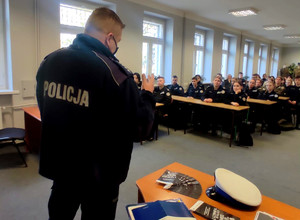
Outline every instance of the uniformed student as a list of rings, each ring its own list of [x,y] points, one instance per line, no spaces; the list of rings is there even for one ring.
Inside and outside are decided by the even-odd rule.
[[[243,73],[241,72],[239,72],[238,75],[238,79],[241,80],[244,88],[246,87],[246,81],[243,77]]]
[[[133,75],[134,81],[136,84],[139,90],[141,90],[142,85],[141,78],[139,73],[135,72]]]
[[[297,93],[296,100],[296,105],[295,103],[296,109],[296,129],[300,130],[300,75],[297,75],[295,78],[295,84]]]
[[[279,108],[278,104],[275,104],[271,105],[266,105],[264,110],[262,111],[264,112],[258,112],[258,114],[263,114],[266,122],[267,124],[267,131],[274,134],[280,134],[280,128],[278,122],[281,117]],[[262,93],[259,94],[258,99],[274,101],[278,101],[278,97],[279,97],[274,90],[274,86],[275,88],[273,81],[269,80],[271,81],[267,81],[266,86],[266,91]]]
[[[285,92],[285,88],[282,84],[282,78],[283,77],[279,76],[275,79],[275,86],[274,90],[279,96],[283,96]]]
[[[298,96],[299,90],[296,85],[294,87],[293,82],[293,81],[291,77],[288,77],[286,80],[284,95],[287,97],[289,97],[289,99],[283,109],[283,111],[284,117],[287,121],[292,122],[292,113],[296,107]]]
[[[256,87],[255,86],[255,81],[256,80],[253,79],[249,80],[249,81],[246,87],[245,92],[246,93],[248,97],[253,98],[257,98],[259,93]]]
[[[213,81],[213,84],[207,87],[201,99],[205,102],[210,103],[214,102],[219,103],[223,103],[225,102],[227,97],[227,93],[225,89],[221,86],[221,80],[219,76],[216,76]],[[201,128],[202,132],[206,133],[207,131],[211,129],[213,135],[216,135],[216,129],[217,125],[220,121],[221,117],[221,115],[219,115],[217,110],[211,107],[203,107],[202,110],[200,120]]]
[[[178,84],[178,78],[175,74],[172,78],[172,83],[173,84],[169,85],[168,86],[169,91],[170,89],[171,95],[184,96],[184,91],[183,87]]]
[[[203,85],[199,86],[199,83],[198,85],[196,77],[193,77],[192,80],[191,85],[192,83],[192,87],[189,87],[185,95],[185,96],[189,97],[198,98],[196,99],[201,99],[202,95],[204,94],[204,90]]]
[[[224,102],[226,98],[227,93],[225,89],[221,86],[221,81],[219,77],[217,75],[214,79],[213,84],[207,87],[207,88],[204,93],[202,97],[202,100],[205,102],[211,103],[212,102]]]
[[[165,124],[167,120],[169,111],[169,108],[172,100],[170,90],[163,84],[165,84],[165,80],[163,76],[159,76],[157,79],[157,85],[154,89],[153,95],[157,103],[160,103],[165,104],[156,109],[155,113],[155,117],[152,129],[148,138],[149,141],[152,141],[154,136],[154,133],[158,126],[158,124]]]
[[[164,105],[169,105],[171,102],[171,94],[169,89],[163,84],[165,84],[165,80],[164,77],[160,76],[157,79],[157,85],[154,89],[153,95],[156,101],[156,102],[166,104]]]
[[[266,88],[262,86],[263,81],[261,79],[257,79],[255,83],[255,86],[259,94],[264,93],[266,90]]]
[[[243,106],[247,104],[247,95],[243,90],[243,85],[241,81],[239,80],[233,84],[233,92],[230,92],[227,96],[225,104],[230,104],[236,106]]]
[[[108,8],[97,8],[92,12],[85,25],[84,34],[78,34],[70,47],[58,50],[48,55],[41,64],[37,74],[37,99],[41,115],[42,125],[39,172],[43,176],[54,181],[48,205],[50,220],[70,220],[74,218],[79,207],[81,208],[81,219],[104,219],[114,220],[120,185],[126,179],[130,163],[134,140],[137,140],[141,134],[137,131],[145,131],[145,136],[151,128],[154,116],[155,102],[152,93],[154,86],[154,76],[142,76],[143,86],[143,91],[139,92],[133,80],[132,73],[122,66],[114,55],[117,51],[122,35],[122,31],[125,26],[117,14]]]
[[[225,88],[229,93],[230,91],[233,83],[232,80],[232,76],[233,75],[229,74],[227,75],[227,79],[223,81],[225,82],[222,83],[222,87]]]

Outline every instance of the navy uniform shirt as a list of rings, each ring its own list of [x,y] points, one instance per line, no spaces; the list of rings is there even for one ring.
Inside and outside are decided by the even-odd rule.
[[[162,103],[166,105],[170,104],[171,102],[171,94],[169,89],[165,86],[161,89],[157,86],[154,89],[154,90],[153,94],[155,99],[157,103]]]
[[[209,85],[211,86],[208,86],[204,93],[202,97],[202,100],[209,98],[210,98],[214,101],[212,102],[225,102],[226,100],[227,93],[225,89],[221,86],[216,90],[214,90],[214,86],[213,85]]]
[[[173,96],[174,95],[182,96],[184,95],[184,91],[183,87],[179,85],[176,83],[176,85],[174,85],[172,84],[167,86]]]
[[[291,98],[289,99],[293,101],[296,100],[297,94],[298,93],[297,89],[298,87],[291,85],[287,87],[285,87],[285,90],[284,95]]]
[[[251,98],[257,98],[259,94],[259,92],[257,88],[255,87],[254,87],[251,89],[249,89],[248,85],[245,90],[245,93]]]
[[[270,92],[266,91],[262,93],[259,94],[258,99],[267,100],[273,101],[277,101],[279,96],[278,95],[274,90],[273,91],[269,93]]]
[[[186,96],[192,97],[195,98],[201,99],[202,95],[204,94],[204,90],[203,85],[199,86],[198,84],[195,89],[193,85],[191,86],[189,86],[187,93],[186,91]]]
[[[237,94],[234,93],[236,92],[230,92],[227,97],[227,101],[224,103],[229,104],[231,104],[231,102],[236,102],[240,104],[238,105],[245,106],[247,102],[247,95],[246,93],[242,91],[241,93]]]

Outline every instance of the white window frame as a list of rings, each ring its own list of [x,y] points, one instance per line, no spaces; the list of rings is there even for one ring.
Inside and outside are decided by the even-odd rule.
[[[160,76],[164,76],[164,60],[165,48],[166,22],[164,19],[152,16],[146,15],[148,16],[144,16],[143,21],[143,25],[145,21],[158,24],[162,26],[162,33],[161,37],[157,37],[144,36],[143,34],[143,45],[147,43],[147,54],[142,54],[145,55],[146,60],[145,61],[143,56],[142,67],[142,72],[146,74],[149,74],[154,73],[155,76],[156,77]],[[160,58],[161,59],[157,61],[157,72],[153,72],[153,62],[152,58],[153,52],[153,46],[156,45],[160,45],[161,47],[161,52],[159,56]],[[144,62],[146,62],[146,66],[144,69]]]
[[[278,72],[279,56],[279,49],[277,48],[273,48],[272,52],[271,63],[271,70],[270,72],[272,76],[277,76]]]
[[[195,31],[194,36],[194,45],[193,62],[193,71],[194,75],[198,75],[197,74],[203,77],[204,73],[205,56],[206,40],[206,32],[207,31],[198,29],[198,30]],[[203,40],[203,44],[201,45],[195,45],[195,38],[197,34],[200,35],[202,35],[204,39]],[[199,61],[198,61],[201,65],[199,72],[197,72],[198,66],[197,68],[197,52],[202,52],[203,55],[201,60]]]
[[[245,75],[247,75],[248,63],[249,58],[249,54],[250,42],[245,41],[247,42],[244,43],[243,52],[243,70],[242,70]],[[247,49],[245,52],[245,48],[247,44]]]
[[[221,65],[221,73],[224,78],[226,78],[228,74],[229,57],[230,53],[229,50],[230,52],[230,37],[228,36],[223,36],[222,45],[222,53],[221,62],[222,60]],[[224,49],[224,42],[226,39],[228,43],[227,44],[227,49]],[[226,55],[226,59],[225,63],[223,63],[223,55]],[[225,68],[222,67],[225,65]]]
[[[84,27],[72,26],[70,25],[60,24],[60,47],[65,47],[69,45],[62,45],[62,38],[61,40],[62,34],[69,34],[74,35],[74,39],[75,38],[77,34],[85,32],[84,31]],[[95,5],[90,3],[86,3],[69,0],[61,0],[60,5],[67,5],[75,7],[81,9],[87,10],[91,10],[91,11],[98,7],[102,6],[100,5]]]
[[[259,50],[258,66],[258,70],[257,73],[262,76],[262,75],[266,73],[266,69],[267,55],[267,50],[266,52],[267,48],[268,50],[267,45],[263,44],[261,44]],[[261,68],[266,67],[263,69]]]
[[[0,34],[0,81],[1,79],[0,86],[0,93],[2,93],[13,92],[12,71],[11,50],[10,34],[9,5],[9,0],[0,0],[0,32],[4,34]]]

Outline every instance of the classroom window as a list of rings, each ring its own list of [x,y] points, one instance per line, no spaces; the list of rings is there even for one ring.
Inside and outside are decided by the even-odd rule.
[[[230,38],[226,36],[224,36],[222,46],[222,60],[221,69],[221,73],[224,78],[227,76],[228,72],[228,68],[229,52],[229,48]]]
[[[204,68],[204,63],[205,45],[205,31],[202,31],[198,30],[194,35],[194,49],[194,75],[199,75],[203,76]]]
[[[267,56],[268,47],[266,45],[262,44],[261,43],[259,50],[258,66],[258,70],[257,73],[262,76],[262,75],[266,73]]]
[[[277,75],[278,70],[279,56],[279,49],[277,48],[273,48],[272,52],[271,69],[271,75],[276,77]]]
[[[75,5],[65,4],[61,3],[60,6],[60,23],[61,27],[60,40],[60,46],[63,47],[67,47],[72,43],[75,38],[77,34],[82,33],[84,30],[85,24],[93,9],[92,7],[88,8],[89,7],[79,7]]]
[[[165,36],[165,22],[163,19],[151,17],[145,17],[143,21],[143,35],[142,58],[142,73],[149,74],[153,73],[156,77],[163,75],[163,67],[164,69],[163,61],[164,51],[165,39],[164,34]]]
[[[13,89],[12,82],[12,67],[11,60],[10,33],[9,14],[9,1],[7,0],[2,0],[4,1],[0,1],[0,52],[0,93],[1,91],[5,92],[10,91]]]
[[[244,44],[243,57],[243,68],[242,70],[244,74],[244,76],[248,76],[248,77],[252,75],[253,67],[254,48],[254,42],[250,41],[246,41]]]

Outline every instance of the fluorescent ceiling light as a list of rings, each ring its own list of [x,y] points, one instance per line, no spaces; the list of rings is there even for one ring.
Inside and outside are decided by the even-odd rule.
[[[245,9],[240,9],[230,10],[228,13],[237,17],[242,17],[254,15],[257,15],[258,12],[259,11],[253,8],[243,8]]]
[[[296,39],[300,38],[300,35],[299,34],[296,34],[292,35],[284,35],[284,38],[292,39]]]
[[[266,30],[282,30],[287,26],[279,24],[278,24],[276,25],[265,25],[262,27]]]

